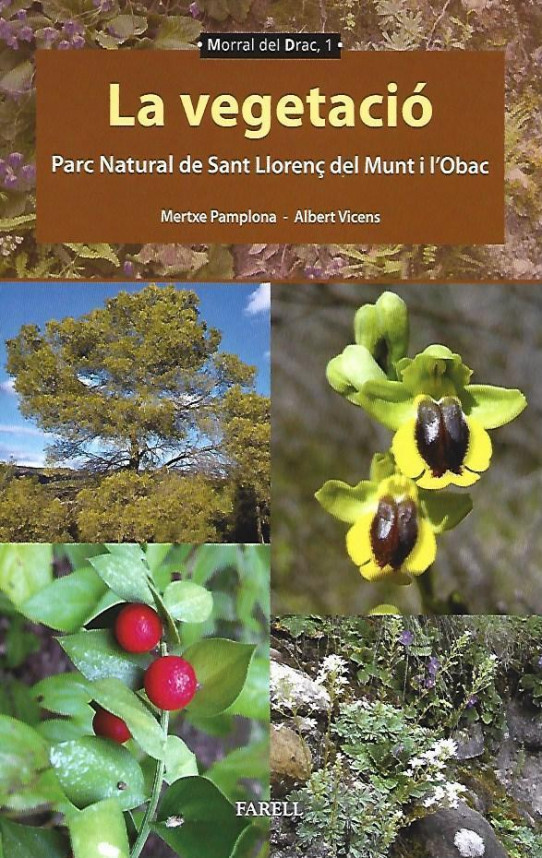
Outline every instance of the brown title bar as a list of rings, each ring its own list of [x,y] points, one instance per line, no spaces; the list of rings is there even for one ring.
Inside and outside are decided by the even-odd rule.
[[[268,60],[203,60],[194,52],[88,50],[68,52],[38,51],[37,236],[40,242],[199,243],[369,243],[487,244],[504,242],[504,55],[499,52],[347,52],[335,63],[320,60],[279,63]]]

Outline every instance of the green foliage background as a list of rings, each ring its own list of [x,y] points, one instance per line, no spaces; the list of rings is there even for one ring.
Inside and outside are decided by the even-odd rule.
[[[0,159],[20,152],[28,164],[33,163],[35,144],[35,94],[34,55],[36,48],[56,49],[63,40],[71,48],[120,49],[193,49],[201,30],[250,31],[340,31],[345,47],[357,50],[507,50],[506,172],[507,240],[503,247],[365,246],[271,245],[73,245],[37,246],[34,238],[35,195],[32,181],[0,189],[0,276],[8,278],[105,278],[123,276],[192,278],[202,280],[227,279],[346,278],[385,279],[420,278],[467,279],[471,277],[534,279],[541,276],[541,109],[540,42],[542,11],[537,0],[454,0],[450,3],[427,0],[292,0],[212,0],[135,3],[123,0],[102,3],[89,0],[11,0],[3,13],[10,22],[5,40],[0,40]],[[76,22],[76,35],[66,38],[65,22]],[[9,40],[24,27],[30,27],[13,48]],[[15,14],[26,10],[27,18],[19,22]]]

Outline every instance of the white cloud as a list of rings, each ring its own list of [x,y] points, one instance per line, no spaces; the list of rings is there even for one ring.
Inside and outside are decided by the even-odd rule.
[[[261,283],[250,295],[245,310],[245,315],[253,316],[265,313],[269,313],[271,304],[271,283]]]
[[[15,396],[17,395],[15,389],[15,383],[14,379],[8,379],[0,384],[0,392],[8,395]]]
[[[35,437],[46,438],[48,434],[36,428],[11,424],[0,424],[0,433],[6,434],[23,435]]]

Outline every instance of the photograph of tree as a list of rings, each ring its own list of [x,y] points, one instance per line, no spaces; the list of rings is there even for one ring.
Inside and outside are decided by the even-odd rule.
[[[273,592],[275,613],[423,613],[528,614],[542,609],[540,518],[538,500],[541,472],[538,426],[542,400],[538,369],[541,359],[539,324],[542,302],[537,289],[526,285],[409,285],[387,289],[366,285],[272,286],[273,398],[272,484],[276,502],[273,523]]]
[[[0,545],[0,855],[4,858],[175,858],[252,858],[268,845],[268,820],[236,815],[236,802],[268,798],[269,674],[269,547],[260,545],[87,545]]]
[[[393,282],[399,279],[541,279],[541,138],[540,34],[542,15],[539,0],[455,0],[451,4],[426,0],[284,0],[208,0],[134,3],[122,0],[1,0],[0,43],[0,277],[21,279],[138,277],[143,279],[180,278],[204,280],[259,279],[381,279]],[[38,245],[35,240],[35,148],[36,50],[192,50],[203,32],[339,32],[345,49],[361,51],[440,51],[506,50],[505,180],[507,237],[504,245],[466,246],[334,244],[330,245],[269,244],[139,245],[82,244]]]
[[[542,854],[541,703],[542,698],[541,617],[320,617],[313,615],[276,618],[272,624],[271,677],[271,779],[273,799],[290,802],[291,815],[272,820],[272,858],[538,858]]]
[[[5,350],[0,387],[3,421],[0,427],[0,541],[218,541],[267,541],[269,534],[269,286],[240,286],[226,292],[222,284],[208,284],[197,289],[176,285],[87,285],[76,293],[64,284],[0,285]]]

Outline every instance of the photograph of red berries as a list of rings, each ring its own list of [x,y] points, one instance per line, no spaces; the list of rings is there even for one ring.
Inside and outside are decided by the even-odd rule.
[[[0,413],[0,542],[266,542],[269,538],[269,321],[270,285],[90,283],[77,288],[65,283],[0,283]]]
[[[50,858],[231,858],[264,858],[268,844],[266,821],[237,815],[236,802],[267,799],[269,790],[269,547],[254,545],[176,545],[0,544],[0,857],[29,855]]]
[[[411,284],[392,287],[300,284],[272,286],[272,485],[274,494],[272,588],[274,613],[344,615],[376,613],[433,614],[529,614],[542,612],[540,487],[542,478],[540,423],[542,411],[542,293],[538,284],[479,285]]]

